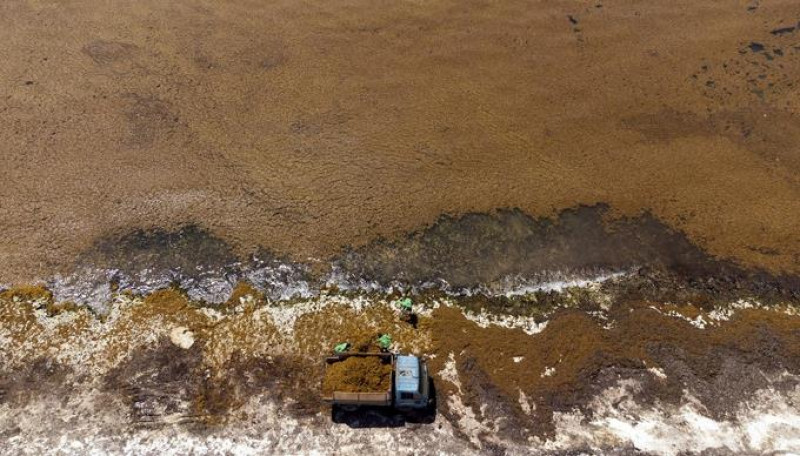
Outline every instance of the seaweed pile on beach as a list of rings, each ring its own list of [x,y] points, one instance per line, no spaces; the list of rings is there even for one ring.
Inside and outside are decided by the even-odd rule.
[[[336,362],[328,367],[323,383],[323,395],[331,395],[334,391],[351,392],[372,392],[389,391],[391,384],[392,365],[379,357],[364,357],[352,356],[342,361]]]

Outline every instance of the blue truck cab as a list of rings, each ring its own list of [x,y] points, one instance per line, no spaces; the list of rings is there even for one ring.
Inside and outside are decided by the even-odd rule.
[[[409,355],[398,355],[395,360],[394,381],[395,388],[394,395],[394,402],[395,408],[402,409],[419,409],[427,407],[429,403],[429,383],[426,363],[418,357]]]

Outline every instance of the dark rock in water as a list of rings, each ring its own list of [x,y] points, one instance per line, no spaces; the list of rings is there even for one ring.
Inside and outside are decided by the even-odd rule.
[[[121,235],[113,235],[100,239],[77,259],[77,266],[87,271],[98,268],[109,272],[92,277],[84,273],[84,280],[98,282],[80,288],[98,288],[110,281],[115,289],[128,289],[141,292],[147,292],[169,286],[177,286],[188,291],[195,300],[217,300],[229,294],[240,277],[240,265],[230,246],[224,241],[195,225],[187,225],[171,232],[162,228],[140,229]],[[82,301],[82,296],[61,296],[65,298]]]
[[[645,267],[645,276],[658,288],[673,289],[690,285],[710,293],[738,288],[761,293],[783,293],[800,290],[797,278],[776,278],[759,271],[747,271],[729,262],[715,259],[690,242],[684,234],[673,230],[650,215],[607,221],[609,207],[602,205],[564,210],[556,219],[531,217],[518,210],[501,210],[491,214],[468,214],[461,217],[443,217],[431,227],[394,242],[380,241],[348,253],[338,262],[338,267],[345,273],[362,280],[389,284],[395,281],[418,286],[427,282],[444,281],[453,288],[460,289],[501,282],[510,277],[547,280],[557,279],[560,274],[586,276]],[[716,285],[721,279],[728,282],[725,286]]]
[[[95,244],[81,259],[84,263],[90,263],[95,266],[118,269],[124,273],[135,274],[145,269],[164,270],[179,270],[189,274],[199,266],[211,268],[222,267],[235,262],[236,258],[228,244],[196,225],[187,225],[174,231],[168,231],[161,228],[139,229],[120,236],[111,236],[98,240]]]

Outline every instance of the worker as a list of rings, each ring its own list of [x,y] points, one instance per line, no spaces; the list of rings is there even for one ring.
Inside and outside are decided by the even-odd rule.
[[[410,324],[416,329],[417,321],[417,317],[413,310],[413,301],[407,297],[399,301],[398,305],[400,309],[401,313],[400,320]]]
[[[380,347],[381,351],[388,351],[392,344],[392,339],[390,335],[388,334],[381,334],[377,339],[379,347]]]
[[[334,347],[334,353],[337,354],[341,354],[346,352],[349,350],[350,344],[347,342],[343,342],[338,344]]]

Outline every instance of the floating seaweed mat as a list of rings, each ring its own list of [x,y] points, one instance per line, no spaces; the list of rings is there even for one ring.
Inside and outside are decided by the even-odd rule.
[[[363,357],[353,356],[328,366],[323,383],[323,395],[331,395],[334,391],[347,392],[377,392],[388,391],[391,387],[392,364],[384,361],[379,357]]]

